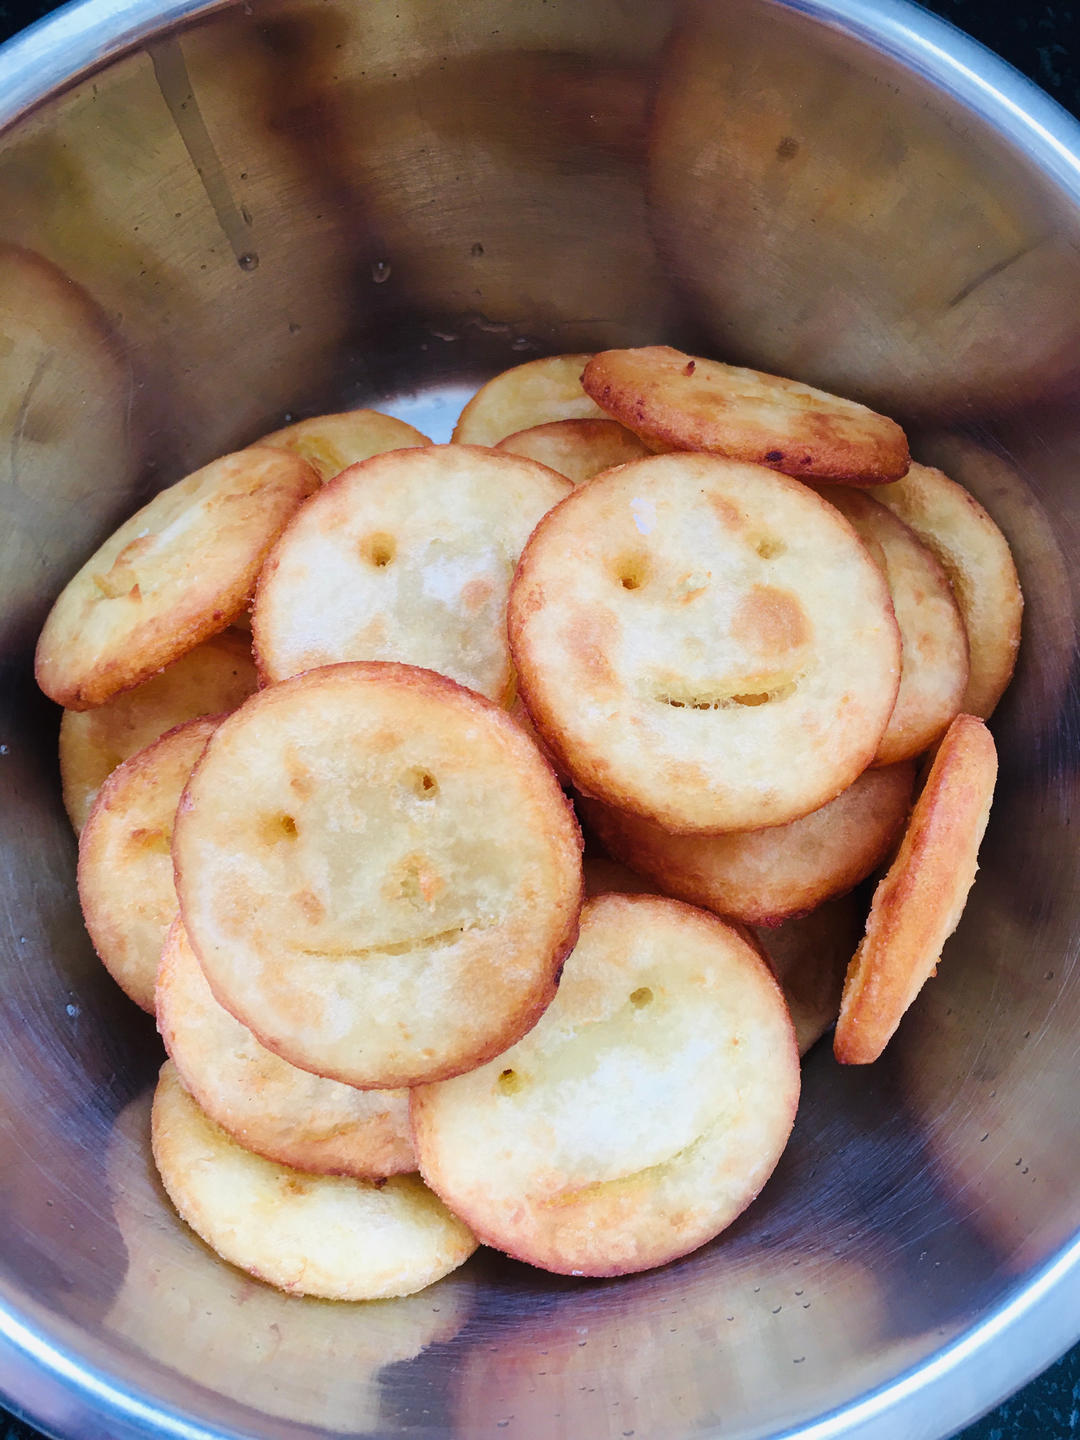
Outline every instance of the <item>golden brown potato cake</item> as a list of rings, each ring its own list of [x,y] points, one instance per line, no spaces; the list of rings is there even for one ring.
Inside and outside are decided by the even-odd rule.
[[[809,914],[788,920],[774,928],[755,928],[752,933],[782,987],[795,1030],[800,1056],[805,1056],[838,1017],[846,968],[861,933],[865,914],[854,895],[849,894],[827,902]]]
[[[114,533],[81,568],[55,601],[38,642],[34,671],[41,689],[58,703],[76,711],[91,708],[140,683],[212,635],[224,630],[247,602],[264,558],[298,505],[319,485],[315,472],[297,456],[265,446],[225,456],[158,494]]]
[[[524,429],[499,441],[495,448],[530,458],[564,475],[576,485],[583,483],[601,471],[651,454],[650,449],[629,430],[610,419],[568,419],[553,421]]]
[[[915,805],[897,857],[875,892],[864,938],[848,968],[834,1043],[835,1058],[846,1064],[870,1063],[879,1057],[924,983],[935,971],[943,944],[956,928],[977,870],[977,855],[989,815],[997,771],[997,754],[991,734],[980,719],[965,714],[955,718],[938,750],[924,788]]]
[[[553,1003],[528,1036],[478,1070],[411,1093],[414,1136],[423,1176],[486,1244],[558,1273],[603,1276],[646,1270],[689,1252],[719,1233],[753,1200],[771,1173],[792,1129],[799,1093],[799,1062],[791,1024],[778,984],[755,948],[714,917],[662,897],[606,894],[585,904],[580,936]]]
[[[850,488],[828,486],[821,489],[822,496],[845,515],[883,571],[889,586],[902,643],[902,673],[897,700],[874,763],[885,766],[919,755],[938,740],[961,709],[969,674],[968,639],[945,569],[908,526],[875,498]]]
[[[963,712],[985,719],[989,718],[1013,675],[1020,641],[1023,597],[1009,544],[991,517],[968,491],[934,468],[914,463],[903,480],[874,492],[876,497],[906,523],[938,559],[948,577],[965,624],[970,650],[970,675],[962,703]]]
[[[526,362],[501,373],[483,385],[463,409],[452,435],[453,442],[493,447],[505,437],[536,425],[562,419],[607,419],[604,412],[582,389],[582,373],[591,356],[587,354],[568,354],[541,358]]]
[[[346,470],[301,509],[270,553],[260,577],[253,617],[254,650],[262,676],[273,682],[318,666],[350,660],[396,661],[436,670],[502,704],[510,698],[511,672],[505,618],[510,581],[522,549],[539,519],[571,490],[570,481],[532,460],[475,446],[447,445],[395,451]]]
[[[788,918],[809,912],[826,900],[849,891],[876,868],[892,851],[908,817],[915,775],[914,762],[867,770],[837,797],[818,810],[789,823],[758,830],[710,835],[676,835],[645,819],[586,798],[578,802],[584,820],[616,859],[654,882],[663,893],[751,925],[776,925]]]
[[[326,666],[261,691],[224,722],[185,791],[172,847],[182,914],[189,939],[217,999],[268,1048],[303,1069],[361,1087],[389,1088],[457,1073],[498,1053],[532,1026],[552,998],[562,960],[574,942],[581,899],[581,837],[570,806],[540,753],[504,711],[439,675],[412,667],[373,663]]]
[[[215,1000],[189,944],[179,918],[169,928],[158,969],[155,996],[158,1028],[181,1080],[203,1111],[245,1148],[284,1164],[315,1173],[349,1174],[368,1180],[416,1170],[409,1123],[406,1090],[364,1091],[299,1070],[268,1050]]]
[[[431,440],[406,422],[374,410],[360,409],[352,411],[308,418],[275,431],[259,440],[258,445],[286,449],[298,455],[315,469],[324,484],[349,466],[388,451],[430,445]]]
[[[372,1183],[349,1176],[319,1175],[285,1166],[245,1150],[202,1112],[182,1085],[173,1062],[165,1062],[160,1075],[152,1112],[152,1150],[164,1188],[183,1219],[222,1258],[286,1292],[340,1300],[382,1299],[413,1294],[461,1265],[477,1247],[473,1237],[416,1176],[396,1176]]]
[[[850,485],[872,485],[901,478],[908,470],[909,456],[905,434],[895,422],[857,403],[784,378],[689,355],[664,345],[602,352],[592,358],[584,371],[583,387],[608,414],[643,438],[651,447],[713,452],[735,460],[766,466],[800,478],[842,481]]]
[[[257,679],[249,639],[229,629],[196,647],[138,686],[89,711],[64,710],[59,735],[59,758],[64,804],[77,834],[81,831],[100,788],[110,773],[122,762],[176,726],[202,715],[230,713],[256,689]]]
[[[629,463],[580,486],[540,522],[524,552],[509,598],[509,635],[521,693],[543,740],[581,791],[680,832],[717,832],[781,824],[816,809],[848,787],[873,759],[895,702],[900,672],[900,638],[883,575],[845,519],[809,488],[773,471],[704,454],[670,454]]]
[[[178,908],[170,849],[177,806],[194,766],[222,716],[193,719],[171,731],[119,765],[103,785],[80,836],[77,881],[85,925],[100,959],[127,995],[148,1012],[153,1014],[155,977],[165,937]]]

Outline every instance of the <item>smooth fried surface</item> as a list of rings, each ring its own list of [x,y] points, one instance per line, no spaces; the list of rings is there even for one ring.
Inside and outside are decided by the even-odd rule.
[[[834,1043],[836,1059],[849,1064],[869,1063],[880,1056],[904,1014],[935,969],[943,944],[956,928],[977,870],[977,854],[988,819],[997,771],[997,758],[993,738],[980,719],[964,714],[955,719],[942,742],[916,805],[896,858],[875,892],[864,938],[848,968]]]
[[[966,489],[949,479],[941,470],[915,463],[900,482],[874,492],[876,497],[906,523],[939,560],[950,582],[967,631],[970,654],[970,674],[962,702],[963,711],[984,719],[989,718],[1013,675],[1020,641],[1023,598],[1016,569],[1008,543],[989,514]]]
[[[799,1095],[798,1057],[790,1020],[777,983],[754,948],[715,918],[661,897],[608,895],[586,902],[579,939],[552,1005],[528,1037],[478,1071],[412,1092],[414,1136],[425,1179],[487,1244],[559,1273],[610,1275],[647,1269],[686,1253],[718,1234],[751,1202],[768,1178],[790,1134]]]
[[[430,439],[406,422],[370,409],[312,417],[273,432],[259,440],[258,445],[285,449],[298,455],[315,469],[321,481],[326,482],[351,465],[388,451],[430,445]]]
[[[539,519],[571,489],[567,479],[530,460],[473,446],[448,445],[396,451],[347,470],[302,509],[273,548],[260,577],[253,619],[254,646],[260,669],[268,680],[279,680],[317,666],[348,660],[395,661],[432,668],[502,704],[508,699],[511,677],[505,615],[510,582],[522,549]]]
[[[565,476],[575,484],[583,483],[601,471],[649,455],[650,449],[630,431],[609,419],[568,419],[548,422],[519,431],[498,442],[497,448],[535,460]]]
[[[217,999],[269,1048],[301,1068],[357,1085],[386,1088],[452,1074],[495,1055],[529,1029],[552,998],[561,961],[573,942],[581,896],[580,835],[569,805],[536,748],[504,712],[432,672],[385,664],[345,664],[316,670],[261,691],[222,724],[186,791],[178,816],[173,849],[182,914],[191,943]]]
[[[654,882],[664,893],[752,925],[774,925],[792,916],[806,913],[828,899],[849,891],[885,859],[897,841],[909,812],[915,773],[913,762],[868,770],[834,800],[798,820],[761,830],[711,835],[676,835],[642,818],[587,799],[578,802],[584,819],[614,857]]]
[[[795,1031],[800,1056],[804,1056],[836,1020],[839,1013],[845,972],[862,930],[865,911],[851,894],[827,902],[807,916],[791,919],[777,927],[754,929],[754,938],[768,960],[784,992]]]
[[[118,765],[169,730],[201,715],[230,713],[256,689],[257,678],[249,641],[230,629],[206,641],[140,685],[89,711],[65,710],[60,724],[59,755],[64,804],[77,834],[81,831],[103,782]]]
[[[299,504],[319,483],[313,470],[297,456],[264,446],[223,457],[163,491],[123,524],[77,572],[53,605],[38,642],[35,664],[37,683],[56,703],[78,710],[94,707],[144,680],[210,636],[223,630],[246,603],[265,555]]]
[[[132,1000],[153,1014],[155,977],[165,937],[178,908],[170,849],[177,806],[195,764],[221,716],[196,718],[165,735],[120,765],[105,782],[79,839],[78,892],[88,933],[104,965]]]
[[[591,357],[587,354],[570,354],[542,358],[524,363],[498,375],[486,383],[464,407],[453,433],[453,442],[493,446],[506,437],[527,428],[554,420],[587,418],[606,419],[605,413],[583,390],[581,380],[583,370]]]
[[[384,1299],[412,1294],[461,1265],[477,1247],[470,1233],[415,1176],[397,1176],[376,1183],[345,1176],[314,1175],[247,1152],[201,1111],[184,1089],[171,1061],[161,1071],[152,1112],[152,1150],[163,1184],[181,1216],[223,1259],[288,1292],[341,1300]]]
[[[157,975],[156,1006],[158,1028],[184,1085],[205,1113],[247,1149],[286,1165],[318,1173],[350,1174],[367,1180],[416,1170],[409,1126],[407,1093],[403,1090],[364,1091],[299,1070],[262,1046],[253,1035],[217,1003],[191,949],[179,918],[169,927]]]
[[[654,456],[604,473],[576,490],[539,524],[523,554],[511,593],[508,630],[521,693],[541,735],[580,790],[674,830],[715,832],[781,824],[823,805],[849,786],[874,758],[894,703],[901,669],[899,638],[884,578],[846,520],[811,490],[775,472],[702,454]]]
[[[898,424],[857,403],[785,378],[688,355],[664,345],[602,352],[592,358],[584,372],[583,387],[607,413],[658,449],[659,445],[718,453],[733,459],[763,465],[800,478],[814,477],[862,485],[877,484],[903,477],[909,465],[908,443]]]
[[[917,756],[937,741],[960,710],[969,678],[968,637],[946,573],[932,553],[896,515],[869,495],[844,487],[822,487],[822,495],[845,515],[881,568],[887,580],[902,641],[902,671],[897,701],[874,763],[882,766]]]

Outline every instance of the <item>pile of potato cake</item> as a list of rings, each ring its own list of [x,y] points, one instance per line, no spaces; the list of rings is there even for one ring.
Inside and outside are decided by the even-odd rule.
[[[366,410],[303,421],[210,464],[157,495],[98,549],[55,601],[36,650],[37,681],[64,710],[59,741],[64,800],[79,837],[78,890],[90,938],[111,975],[156,1020],[168,1054],[152,1108],[153,1157],[178,1213],[223,1258],[288,1291],[353,1301],[411,1294],[460,1265],[480,1242],[555,1272],[603,1277],[658,1266],[714,1238],[758,1195],[788,1141],[800,1095],[800,1058],[834,1023],[837,1060],[873,1062],[936,965],[972,885],[996,776],[996,752],[986,724],[1015,667],[1023,600],[1008,545],[983,507],[940,471],[911,462],[902,429],[865,407],[794,382],[656,346],[533,360],[490,380],[464,408],[450,445],[435,445],[404,422]],[[868,917],[851,892],[879,871]]]

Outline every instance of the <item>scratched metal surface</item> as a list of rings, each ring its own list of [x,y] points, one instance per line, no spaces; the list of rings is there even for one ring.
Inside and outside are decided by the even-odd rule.
[[[1076,844],[1071,826],[1077,784],[1076,557],[1080,552],[1080,180],[1075,127],[906,6],[745,1],[698,6],[403,0],[397,6],[255,0],[205,10],[180,33],[151,34],[137,4],[106,23],[139,44],[94,69],[105,30],[83,32],[85,73],[0,133],[0,571],[3,683],[0,689],[0,1035],[0,1388],[63,1436],[405,1434],[758,1437],[818,1423],[816,1434],[941,1436],[1033,1372],[1080,1333],[1071,1247],[1080,1229]],[[57,715],[32,686],[31,649],[50,598],[100,538],[150,490],[294,415],[366,401],[442,433],[475,380],[529,354],[659,338],[805,377],[888,407],[910,426],[920,454],[971,484],[1014,543],[1028,602],[1022,667],[994,725],[1004,763],[977,889],[944,964],[881,1065],[853,1075],[812,1054],[794,1142],[761,1200],[719,1243],[662,1271],[619,1282],[564,1282],[487,1256],[429,1296],[351,1312],[269,1293],[213,1261],[170,1215],[146,1166],[146,1089],[161,1057],[158,1039],[102,974],[80,926],[55,764]],[[0,112],[48,81],[55,54],[0,85]]]

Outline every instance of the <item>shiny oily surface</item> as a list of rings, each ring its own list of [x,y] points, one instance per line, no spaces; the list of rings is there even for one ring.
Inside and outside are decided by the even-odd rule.
[[[310,0],[106,5],[90,0],[0,53],[0,240],[37,252],[81,286],[86,303],[63,310],[74,351],[97,346],[96,404],[0,368],[2,639],[0,1105],[0,1390],[48,1431],[82,1440],[317,1435],[695,1437],[947,1435],[1077,1338],[1080,1207],[1075,1185],[1080,873],[1070,819],[1077,786],[1076,604],[1080,444],[1080,134],[1048,99],[958,34],[898,0],[741,0],[696,6],[598,4],[314,5]],[[484,1255],[469,1261],[453,1308],[422,1296],[364,1319],[364,1364],[344,1365],[354,1313],[270,1293],[211,1263],[147,1178],[145,1129],[116,1123],[158,1069],[158,1041],[94,960],[74,903],[74,841],[60,804],[53,710],[32,688],[31,651],[51,598],[108,532],[159,486],[298,417],[363,404],[390,409],[439,441],[478,382],[532,355],[663,342],[831,387],[899,418],[918,457],[969,484],[1012,541],[1027,599],[1020,669],[993,722],[1003,767],[975,894],[941,967],[880,1064],[855,1077],[835,1068],[824,1045],[809,1057],[796,1134],[765,1196],[716,1245],[660,1271],[613,1283],[557,1280]]]

